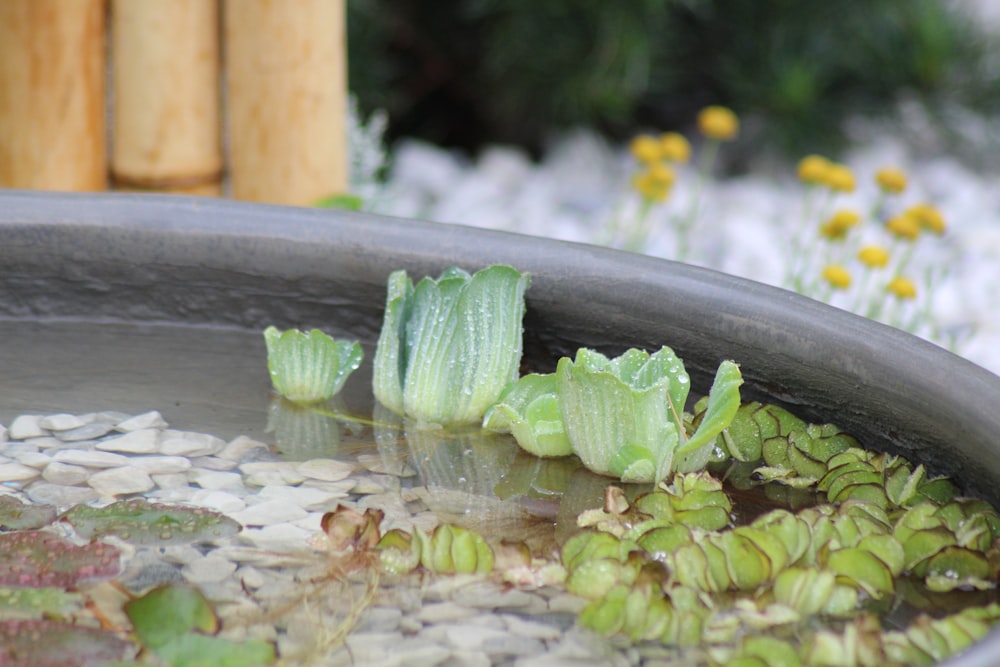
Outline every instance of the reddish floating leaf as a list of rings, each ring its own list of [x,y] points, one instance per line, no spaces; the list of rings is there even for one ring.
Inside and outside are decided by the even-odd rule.
[[[43,620],[0,620],[0,667],[89,667],[133,659],[138,647],[112,633],[65,623]]]
[[[99,542],[79,546],[53,533],[45,531],[25,531],[0,535],[0,586],[17,587],[47,587],[72,588],[83,584],[110,579],[120,574],[122,568],[119,550],[111,545]]]

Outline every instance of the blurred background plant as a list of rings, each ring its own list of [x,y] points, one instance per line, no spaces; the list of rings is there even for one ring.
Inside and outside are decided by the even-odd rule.
[[[488,143],[517,144],[538,153],[551,132],[579,125],[596,128],[619,141],[645,125],[674,131],[691,125],[698,110],[710,103],[726,104],[746,119],[744,156],[770,146],[793,154],[804,149],[835,155],[845,141],[845,123],[859,114],[892,114],[903,106],[932,121],[941,133],[949,132],[947,119],[966,109],[990,111],[1000,99],[993,47],[970,18],[941,0],[873,0],[851,3],[804,3],[791,0],[634,0],[615,4],[598,0],[446,0],[430,3],[407,0],[351,0],[348,5],[350,83],[364,113],[383,108],[388,112],[388,139],[417,136],[438,145],[474,150]]]

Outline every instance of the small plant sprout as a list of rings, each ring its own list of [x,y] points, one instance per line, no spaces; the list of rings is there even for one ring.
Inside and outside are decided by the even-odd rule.
[[[555,374],[528,374],[507,386],[496,404],[489,409],[484,418],[483,427],[491,431],[512,433],[521,447],[535,456],[546,457],[566,456],[572,453],[572,446],[565,431],[560,411]]]
[[[314,329],[307,333],[292,328],[283,332],[272,326],[263,331],[267,349],[269,373],[275,390],[288,400],[298,403],[311,403],[327,400],[339,392],[348,376],[360,366],[364,354],[359,343],[336,340],[318,330]]]
[[[421,424],[457,425],[479,422],[507,385],[517,377],[522,351],[522,321],[525,311],[524,294],[530,283],[529,276],[505,265],[493,265],[471,275],[460,268],[449,268],[437,280],[425,276],[415,287],[405,271],[396,271],[389,276],[385,313],[374,359],[373,388],[376,399],[386,407]]]

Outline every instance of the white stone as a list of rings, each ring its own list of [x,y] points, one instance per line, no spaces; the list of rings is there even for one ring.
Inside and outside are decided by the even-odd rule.
[[[312,535],[309,531],[289,524],[278,524],[259,528],[245,528],[239,535],[240,539],[252,544],[261,549],[273,549],[292,550],[305,547],[307,539]]]
[[[182,574],[191,582],[197,584],[216,582],[226,579],[236,571],[236,564],[223,558],[211,554],[189,562],[182,568]]]
[[[50,431],[65,431],[83,426],[89,422],[83,417],[76,415],[61,413],[42,417],[38,421],[39,426]]]
[[[236,461],[215,456],[203,456],[197,458],[192,462],[194,466],[202,469],[218,471],[226,471],[234,469],[238,465]]]
[[[24,465],[36,468],[43,468],[53,461],[52,457],[36,451],[28,451],[15,455],[16,461]]]
[[[443,601],[445,602],[425,604],[417,614],[417,618],[422,622],[428,624],[439,624],[468,618],[471,612],[468,607],[462,606],[450,601]]]
[[[290,502],[308,511],[325,511],[333,509],[336,505],[335,499],[346,497],[346,493],[336,494],[309,487],[295,487],[270,485],[262,488],[257,494],[257,498],[268,500],[281,500]]]
[[[84,467],[52,461],[42,472],[42,477],[47,481],[54,484],[71,485],[69,486],[80,484],[86,481],[90,475],[89,471]]]
[[[111,468],[93,473],[88,480],[89,485],[103,495],[112,496],[146,492],[154,488],[155,484],[146,472],[133,466],[125,466],[117,468]]]
[[[298,464],[297,469],[299,473],[306,477],[323,481],[336,482],[345,478],[352,474],[357,468],[354,464],[332,459],[313,459]]]
[[[130,458],[130,464],[150,474],[182,473],[191,470],[192,466],[191,461],[184,457],[159,455],[161,456],[139,456]]]
[[[240,461],[245,457],[247,453],[256,449],[268,449],[268,445],[245,436],[240,436],[227,443],[217,454],[219,457],[236,461]]]
[[[245,526],[270,526],[295,521],[306,518],[308,513],[296,504],[283,500],[270,500],[247,507],[244,511],[233,513],[232,518]]]
[[[184,484],[176,487],[164,487],[146,494],[150,499],[154,499],[168,503],[173,502],[189,502],[191,497],[197,492],[197,489],[188,486],[185,479]],[[159,477],[166,477],[169,475],[156,476]]]
[[[108,422],[94,421],[89,421],[84,424],[74,428],[56,431],[53,433],[60,441],[67,442],[79,442],[96,440],[108,434],[113,428],[113,424]]]
[[[214,490],[223,489],[244,489],[242,476],[238,473],[196,469],[191,470],[188,474],[190,482],[199,486],[204,489]]]
[[[96,445],[99,450],[139,454],[151,454],[158,451],[160,431],[150,428],[133,430],[123,435],[105,439]]]
[[[39,449],[89,448],[86,443],[73,443],[68,445],[55,437],[46,435],[41,437],[30,438],[24,441],[24,442],[33,446]]]
[[[154,410],[131,417],[117,423],[115,427],[117,431],[126,432],[147,429],[165,429],[168,425],[159,412]]]
[[[162,454],[171,455],[180,455],[194,457],[216,454],[225,445],[225,441],[212,435],[192,432],[167,429],[162,432],[159,449]]]
[[[189,485],[187,473],[149,473],[151,478],[158,488],[165,490],[179,489],[183,488],[190,496],[191,492]]]
[[[6,463],[0,463],[0,483],[7,482],[17,482],[30,480],[38,477],[40,473],[38,469],[15,462],[10,462]]]
[[[42,417],[38,415],[20,415],[14,419],[10,426],[8,435],[11,440],[23,440],[47,435],[44,429],[40,426],[39,421]]]
[[[238,513],[246,508],[246,502],[236,495],[220,490],[198,490],[191,497],[190,501],[204,507],[224,513],[228,515]]]
[[[129,463],[129,458],[115,453],[92,450],[69,449],[65,449],[54,452],[53,460],[63,463],[96,468],[111,468],[123,466]]]
[[[28,496],[33,502],[64,507],[88,502],[98,498],[99,494],[90,487],[80,486],[65,486],[42,481],[37,481],[25,490]]]
[[[326,512],[315,511],[317,512],[311,512],[303,519],[297,520],[291,523],[312,533],[322,532],[322,519]]]
[[[514,634],[524,637],[547,641],[553,641],[559,639],[562,635],[562,630],[557,626],[537,621],[526,619],[514,614],[504,614],[502,617],[508,628]]]
[[[264,484],[258,484],[262,486],[273,483],[295,485],[302,483],[306,478],[298,470],[298,464],[284,461],[262,461],[244,463],[239,466],[240,471],[250,479],[275,480],[275,473],[280,481],[276,482],[270,481]]]

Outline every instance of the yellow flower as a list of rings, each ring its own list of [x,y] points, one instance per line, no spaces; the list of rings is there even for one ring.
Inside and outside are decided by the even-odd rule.
[[[926,229],[939,236],[945,232],[946,228],[946,224],[942,215],[937,208],[929,204],[923,203],[912,206],[903,213],[917,220],[922,228]]]
[[[870,268],[881,268],[886,266],[889,261],[889,253],[883,248],[879,246],[871,245],[861,248],[858,254],[858,259],[864,264]]]
[[[851,284],[852,278],[850,273],[844,266],[837,264],[831,264],[824,268],[822,274],[822,278],[834,288],[843,290],[848,288]]]
[[[919,237],[921,232],[921,225],[917,218],[909,214],[905,213],[891,218],[886,222],[885,228],[893,235],[898,238],[913,241]]]
[[[824,223],[820,226],[820,234],[829,240],[841,240],[845,238],[849,230],[860,222],[861,216],[856,212],[850,209],[839,209]]]
[[[659,141],[653,135],[640,135],[633,138],[629,146],[631,154],[640,162],[647,163],[652,163],[658,161],[661,157]]]
[[[810,184],[816,184],[825,182],[826,173],[831,164],[829,160],[822,156],[813,154],[805,157],[798,163],[797,170],[798,176],[801,181]]]
[[[832,190],[846,193],[853,192],[855,188],[855,178],[853,172],[845,165],[837,163],[831,163],[824,173],[824,184]]]
[[[877,184],[883,191],[891,193],[901,193],[906,189],[907,183],[907,179],[906,175],[902,170],[895,168],[884,168],[877,171],[875,178]]]
[[[665,201],[675,180],[675,173],[669,166],[658,163],[654,163],[634,176],[632,183],[633,187],[641,196],[650,201],[659,202]]]
[[[910,280],[902,276],[898,276],[888,283],[886,290],[893,294],[899,299],[903,300],[916,298],[917,290],[915,284]]]
[[[674,132],[669,132],[661,134],[659,144],[662,158],[670,161],[680,163],[685,163],[689,160],[691,152],[691,146],[687,139],[681,134]]]
[[[739,119],[733,111],[725,107],[714,105],[706,107],[700,111],[697,117],[698,128],[702,134],[709,138],[722,141],[733,140],[739,131]]]

